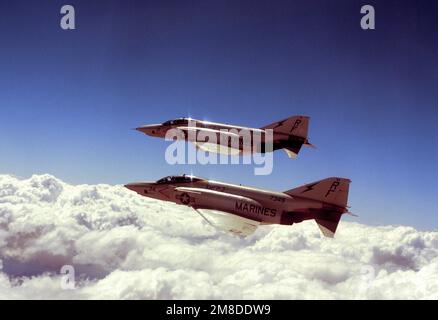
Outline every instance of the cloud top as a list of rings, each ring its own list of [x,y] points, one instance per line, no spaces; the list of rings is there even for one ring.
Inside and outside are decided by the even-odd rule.
[[[291,226],[262,226],[253,235],[245,239],[240,239],[213,229],[189,208],[142,197],[120,186],[100,185],[69,185],[50,175],[35,175],[28,179],[21,180],[9,175],[0,175],[0,299],[70,298],[83,299],[325,299],[438,299],[438,232],[422,232],[410,227],[372,227],[355,223],[341,222],[335,239],[328,239],[321,236],[316,224],[311,221]],[[60,270],[63,265],[73,265],[75,270],[75,290],[63,290]]]

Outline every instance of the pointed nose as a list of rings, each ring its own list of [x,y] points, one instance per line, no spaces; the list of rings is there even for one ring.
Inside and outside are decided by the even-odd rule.
[[[150,190],[155,184],[155,182],[138,182],[134,183],[129,183],[123,186],[126,188],[135,192],[140,193],[145,193],[145,190]]]
[[[161,125],[144,125],[146,126],[142,126],[135,129],[136,130],[151,136],[153,136],[157,135],[160,131],[160,129]]]
[[[131,183],[129,184],[124,185],[124,187],[130,190],[135,191],[137,190],[138,186],[138,184]]]

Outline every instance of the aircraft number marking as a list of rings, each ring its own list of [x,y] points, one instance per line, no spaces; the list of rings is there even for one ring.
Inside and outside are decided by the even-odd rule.
[[[272,201],[285,202],[285,198],[284,198],[277,196],[270,196],[270,198]]]
[[[340,185],[340,182],[338,181],[334,181],[327,192],[325,196],[326,197],[328,197],[330,194],[331,193],[336,191],[338,186]]]
[[[302,121],[301,119],[297,119],[294,124],[291,130],[289,131],[291,132],[298,128],[299,126],[302,122]]]

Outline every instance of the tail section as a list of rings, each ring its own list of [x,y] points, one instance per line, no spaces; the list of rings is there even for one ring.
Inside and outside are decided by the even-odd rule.
[[[310,118],[307,116],[293,116],[277,122],[271,124],[262,128],[263,129],[273,129],[275,139],[279,148],[283,148],[287,154],[291,158],[296,158],[302,146],[304,145],[313,147],[308,140],[309,120]]]
[[[335,178],[329,178],[302,186],[285,192],[287,194],[299,199],[306,199],[318,201],[324,204],[320,209],[314,209],[309,214],[308,219],[314,219],[324,236],[333,238],[342,215],[347,213],[347,208],[350,179],[333,177]]]
[[[307,184],[291,190],[285,192],[286,194],[297,197],[319,201],[324,203],[333,205],[339,207],[345,208],[347,205],[350,180],[343,178],[334,177],[321,180],[313,183]]]

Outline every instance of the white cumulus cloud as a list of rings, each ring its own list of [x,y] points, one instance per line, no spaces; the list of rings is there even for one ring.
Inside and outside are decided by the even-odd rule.
[[[9,175],[0,175],[0,299],[173,299],[411,299],[438,299],[438,232],[422,232],[410,227],[374,227],[348,222],[341,222],[335,240],[322,237],[316,225],[311,221],[291,226],[262,226],[249,238],[240,239],[213,229],[189,208],[142,197],[120,186],[100,185],[69,185],[49,175],[35,175],[28,179],[21,180]],[[75,290],[67,290],[62,286],[63,280],[60,270],[63,265],[73,265],[75,272]]]

